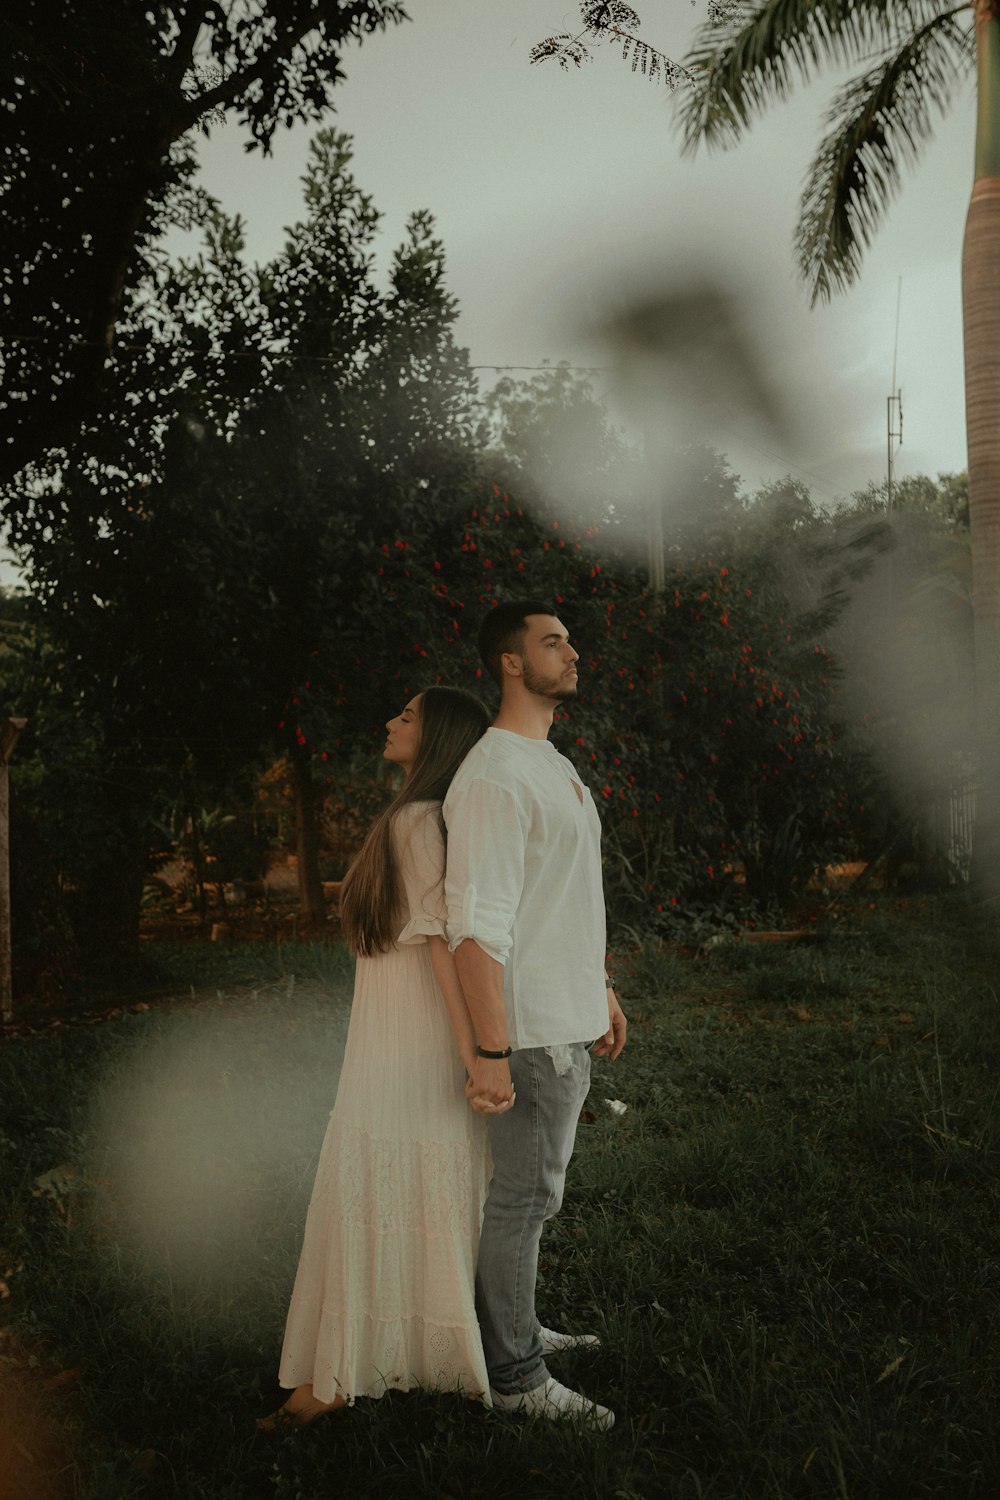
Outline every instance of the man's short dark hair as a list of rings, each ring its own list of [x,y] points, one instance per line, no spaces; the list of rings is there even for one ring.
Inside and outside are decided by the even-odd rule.
[[[501,658],[503,654],[521,651],[528,616],[535,615],[555,616],[556,612],[550,603],[536,599],[519,599],[500,603],[487,614],[479,628],[478,645],[484,666],[498,686],[502,688],[503,677]]]

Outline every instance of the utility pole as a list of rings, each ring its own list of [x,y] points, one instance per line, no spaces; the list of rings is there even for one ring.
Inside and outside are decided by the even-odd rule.
[[[26,718],[7,718],[0,726],[0,1017],[5,1025],[13,1020],[12,952],[10,884],[9,813],[9,783],[8,768],[10,759],[18,739],[27,722]]]

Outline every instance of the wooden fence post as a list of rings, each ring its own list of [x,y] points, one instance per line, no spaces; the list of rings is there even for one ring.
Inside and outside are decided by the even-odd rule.
[[[26,718],[7,718],[0,726],[0,1014],[5,1025],[13,1020],[12,955],[10,885],[9,814],[9,788],[8,765],[19,735],[27,723]]]

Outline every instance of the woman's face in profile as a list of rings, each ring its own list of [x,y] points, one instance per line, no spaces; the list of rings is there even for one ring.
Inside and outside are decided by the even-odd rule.
[[[387,738],[383,753],[383,758],[409,771],[416,757],[420,742],[420,711],[421,695],[417,695],[406,706],[400,714],[386,722]]]

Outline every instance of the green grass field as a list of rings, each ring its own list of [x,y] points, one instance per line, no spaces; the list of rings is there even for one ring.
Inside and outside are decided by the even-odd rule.
[[[615,1409],[619,1423],[609,1436],[494,1416],[450,1396],[393,1395],[272,1441],[255,1433],[254,1418],[277,1405],[276,1360],[314,1164],[333,1097],[352,972],[343,951],[305,947],[158,950],[159,991],[173,987],[178,999],[102,1022],[9,1039],[0,1048],[0,1495],[5,1500],[197,1500],[415,1500],[645,1500],[649,1497],[995,1500],[1000,1493],[1000,1019],[997,936],[958,897],[848,905],[824,920],[809,946],[730,945],[698,960],[647,947],[618,962],[632,1040],[618,1064],[597,1063],[563,1211],[543,1240],[539,1311],[552,1326],[600,1332],[602,1350],[552,1361],[555,1374]]]

